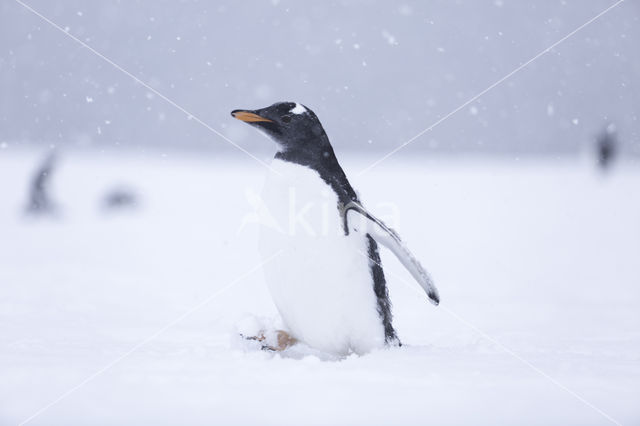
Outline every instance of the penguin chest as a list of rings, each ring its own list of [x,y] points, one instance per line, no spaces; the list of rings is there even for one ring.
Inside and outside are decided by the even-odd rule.
[[[280,253],[264,266],[266,281],[275,304],[285,324],[292,335],[311,346],[329,352],[343,354],[353,351],[362,353],[384,345],[384,331],[378,310],[369,263],[367,255],[368,243],[365,235],[354,233],[345,237],[338,208],[338,197],[329,185],[324,182],[317,172],[306,167],[276,159],[271,166],[280,174],[270,173],[266,180],[263,192],[263,202],[271,218],[262,227],[260,235],[260,250],[264,259]]]

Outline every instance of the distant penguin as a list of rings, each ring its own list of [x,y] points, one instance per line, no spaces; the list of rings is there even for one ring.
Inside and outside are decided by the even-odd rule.
[[[352,353],[361,354],[390,345],[401,345],[392,323],[391,306],[377,242],[388,246],[424,289],[432,303],[439,304],[438,293],[428,274],[403,244],[397,234],[364,208],[341,167],[322,125],[313,111],[299,103],[281,102],[259,110],[233,110],[232,116],[253,126],[271,138],[278,146],[262,195],[264,203],[281,227],[262,226],[259,246],[262,256],[267,258],[280,253],[264,265],[266,282],[290,338],[284,338],[280,331],[276,349],[283,349],[288,345],[279,345],[283,340],[288,344],[300,341],[318,350],[340,355]],[[256,336],[257,341],[265,336]]]
[[[615,159],[617,151],[617,130],[615,124],[611,123],[605,128],[598,138],[596,143],[598,165],[601,170],[605,171],[609,169]]]
[[[139,203],[137,194],[134,190],[125,186],[118,186],[109,190],[105,195],[102,201],[102,209],[108,211],[131,209],[137,207]]]
[[[51,151],[44,159],[35,172],[30,185],[29,198],[26,208],[26,213],[35,215],[55,213],[55,206],[49,195],[49,185],[56,162],[56,153]]]

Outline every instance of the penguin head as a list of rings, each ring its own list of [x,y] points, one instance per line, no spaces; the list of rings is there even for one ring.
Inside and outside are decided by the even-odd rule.
[[[314,112],[300,103],[290,102],[279,102],[267,107],[255,110],[235,110],[231,112],[232,116],[253,126],[264,132],[279,145],[280,152],[312,155],[314,154],[321,155],[330,147],[330,143],[320,122]]]

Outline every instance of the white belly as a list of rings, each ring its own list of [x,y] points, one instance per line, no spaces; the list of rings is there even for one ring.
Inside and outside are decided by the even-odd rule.
[[[264,266],[266,281],[276,306],[289,332],[295,337],[312,347],[331,353],[346,354],[350,352],[364,353],[384,345],[384,331],[377,307],[377,302],[367,257],[367,241],[365,236],[353,232],[348,236],[344,235],[337,207],[337,196],[315,171],[305,167],[275,159],[271,166],[282,175],[269,173],[263,192],[263,200],[280,229],[268,226],[261,227],[260,250],[263,258],[268,258],[281,251],[277,257]]]

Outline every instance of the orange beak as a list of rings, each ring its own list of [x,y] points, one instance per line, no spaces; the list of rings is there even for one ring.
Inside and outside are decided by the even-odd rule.
[[[231,113],[233,117],[242,121],[247,122],[273,122],[273,121],[262,117],[254,113],[240,110],[236,110]]]

